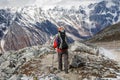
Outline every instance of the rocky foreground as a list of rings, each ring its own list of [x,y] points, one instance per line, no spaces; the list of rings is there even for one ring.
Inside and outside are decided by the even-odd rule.
[[[0,80],[40,80],[96,80],[113,79],[117,80],[120,79],[120,64],[106,56],[104,52],[101,48],[94,45],[77,42],[71,44],[69,50],[69,72],[68,74],[65,74],[64,71],[60,72],[57,71],[57,54],[53,54],[56,53],[55,50],[48,45],[38,46],[29,47],[22,49],[18,51],[11,51],[3,53],[0,56]]]

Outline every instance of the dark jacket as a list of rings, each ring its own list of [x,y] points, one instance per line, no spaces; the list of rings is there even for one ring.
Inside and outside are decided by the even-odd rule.
[[[53,44],[53,48],[57,48],[57,52],[60,53],[58,52],[63,52],[69,49],[60,49],[59,50],[58,45],[60,41],[60,40],[58,36],[59,35],[57,35],[54,40]]]

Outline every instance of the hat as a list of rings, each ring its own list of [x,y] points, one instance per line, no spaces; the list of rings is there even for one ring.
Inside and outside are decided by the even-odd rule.
[[[63,32],[65,31],[64,27],[60,27],[59,26],[58,31]]]

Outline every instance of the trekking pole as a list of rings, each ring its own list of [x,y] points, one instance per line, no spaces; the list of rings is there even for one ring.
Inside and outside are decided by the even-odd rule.
[[[52,61],[51,65],[52,65],[51,67],[53,68],[54,63],[53,65],[54,60],[54,50],[56,50],[52,47],[52,43],[54,42],[50,42],[51,48],[52,50],[53,48],[53,52],[52,55],[53,53],[52,57]],[[54,39],[51,35],[50,38],[52,41]]]
[[[52,67],[54,67],[54,54],[53,52],[52,59]]]
[[[52,66],[51,67],[52,71],[54,71],[54,52],[51,54],[53,54],[52,57]],[[55,49],[54,48],[54,50],[55,50]],[[54,72],[52,72],[52,73],[53,73]]]

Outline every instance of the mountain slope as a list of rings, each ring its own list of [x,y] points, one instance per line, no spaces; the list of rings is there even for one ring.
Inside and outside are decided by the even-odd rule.
[[[105,42],[116,41],[120,41],[120,22],[116,24],[115,24],[104,29],[98,33],[92,38],[88,41],[92,42]]]
[[[74,6],[68,9],[61,7],[58,6],[53,8],[53,9],[44,10],[39,7],[35,6],[28,6],[17,9],[1,9],[0,12],[0,31],[1,49],[2,47],[1,51],[14,50],[18,50],[18,49],[39,44],[43,44],[54,37],[57,32],[57,27],[62,26],[64,26],[66,30],[68,38],[69,38],[70,42],[74,41],[75,40],[83,40],[88,38],[92,36],[103,29],[107,26],[120,22],[120,7],[119,5],[120,1],[118,0],[109,0],[111,1],[106,1],[96,2],[95,4],[91,4],[87,6],[84,6],[80,5],[79,8],[75,8]],[[24,38],[24,40],[22,39],[21,38]]]

